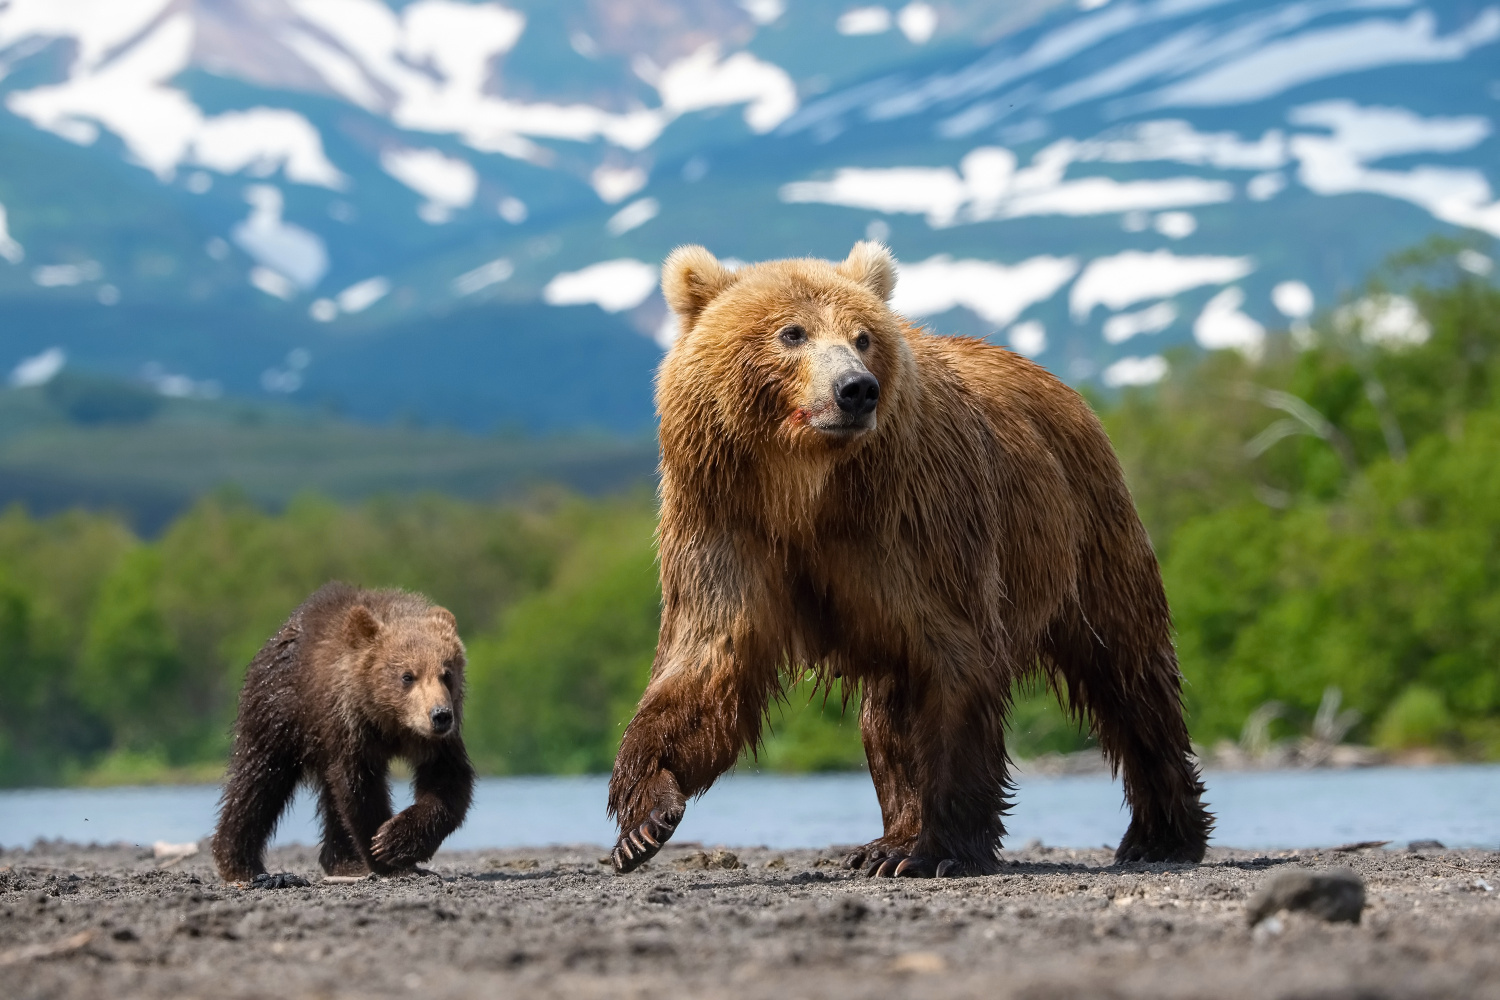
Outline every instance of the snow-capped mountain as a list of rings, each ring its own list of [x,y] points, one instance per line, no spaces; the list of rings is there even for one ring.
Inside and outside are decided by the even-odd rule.
[[[67,364],[146,378],[168,393],[282,393],[377,418],[403,413],[468,425],[648,427],[650,371],[673,330],[656,290],[658,260],[677,243],[702,241],[724,257],[841,256],[855,238],[886,239],[904,263],[895,306],[944,330],[994,336],[1074,379],[1126,384],[1161,377],[1163,347],[1184,341],[1254,351],[1267,328],[1295,324],[1349,292],[1384,255],[1434,233],[1466,229],[1500,237],[1494,120],[1500,108],[1500,6],[1457,0],[1082,0],[857,3],[790,0],[0,0],[0,361],[18,382],[39,382]]]

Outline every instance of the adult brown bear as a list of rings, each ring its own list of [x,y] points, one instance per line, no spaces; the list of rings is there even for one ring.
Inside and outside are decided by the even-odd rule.
[[[686,805],[759,741],[764,710],[789,673],[810,669],[860,685],[862,736],[883,816],[884,835],[849,855],[847,864],[881,875],[983,874],[996,870],[1008,781],[1003,729],[1015,682],[1041,671],[1088,723],[1123,780],[1133,819],[1117,850],[1117,861],[1201,861],[1211,828],[1183,717],[1168,609],[1155,557],[1103,428],[1081,398],[1042,368],[1009,351],[976,340],[927,335],[888,309],[897,269],[885,247],[860,242],[841,265],[812,259],[774,261],[730,271],[702,247],[682,247],[664,263],[663,290],[682,332],[659,369],[662,624],[651,680],[623,739],[610,784],[609,808],[623,831],[611,857],[626,872],[653,855],[676,828]]]

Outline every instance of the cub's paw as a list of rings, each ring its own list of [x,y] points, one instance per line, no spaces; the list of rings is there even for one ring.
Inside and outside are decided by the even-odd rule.
[[[893,852],[879,859],[868,861],[863,870],[868,877],[898,877],[931,878],[960,877],[968,873],[965,867],[957,858],[934,859],[902,852]]]
[[[382,874],[413,868],[418,862],[426,860],[433,852],[414,834],[409,823],[403,821],[403,814],[398,814],[385,822],[378,830],[371,843],[371,856],[376,872]]]
[[[654,856],[675,831],[683,816],[684,810],[680,807],[660,808],[653,809],[647,819],[635,828],[621,834],[610,856],[614,869],[621,874],[630,872]]]

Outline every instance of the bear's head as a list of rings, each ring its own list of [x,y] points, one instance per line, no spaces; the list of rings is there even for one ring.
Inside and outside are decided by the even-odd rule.
[[[712,427],[711,433],[782,449],[840,452],[873,435],[898,409],[914,363],[901,320],[887,306],[896,281],[896,263],[884,245],[860,241],[841,264],[815,259],[776,260],[730,270],[701,246],[683,246],[667,257],[662,274],[663,294],[680,323],[680,334],[663,363],[658,378],[658,407],[662,415],[664,447],[682,427]]]
[[[366,715],[387,732],[425,739],[441,739],[458,734],[462,706],[465,653],[453,614],[444,608],[432,606],[408,609],[380,616],[363,604],[355,604],[345,613],[343,642],[354,655],[361,690],[358,697]]]

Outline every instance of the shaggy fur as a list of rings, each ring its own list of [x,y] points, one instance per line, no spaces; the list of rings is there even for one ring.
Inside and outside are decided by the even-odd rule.
[[[219,872],[226,881],[245,881],[264,871],[264,848],[297,785],[305,779],[318,786],[323,835],[319,861],[327,874],[389,873],[425,861],[462,822],[470,802],[474,777],[460,734],[465,653],[452,614],[417,595],[394,591],[367,591],[331,582],[311,596],[259,652],[247,669],[213,848]],[[398,755],[415,767],[414,804],[393,817],[387,782],[389,760]]]
[[[860,686],[862,736],[883,816],[884,834],[847,858],[876,875],[981,874],[995,871],[1009,783],[1004,728],[1015,682],[1039,672],[1086,721],[1123,780],[1133,819],[1118,849],[1118,861],[1198,861],[1212,829],[1185,727],[1168,608],[1154,555],[1100,422],[1077,394],[1026,358],[977,340],[927,335],[889,310],[896,265],[884,247],[861,242],[841,265],[809,259],[769,262],[729,272],[701,247],[683,247],[666,261],[662,286],[682,331],[658,372],[662,459],[660,546],[663,618],[652,678],[622,741],[608,802],[623,831],[612,858],[618,870],[631,870],[653,854],[678,825],[685,805],[759,742],[763,713],[788,678],[809,668]],[[842,413],[835,396],[861,371],[879,380],[878,402],[871,414]]]

